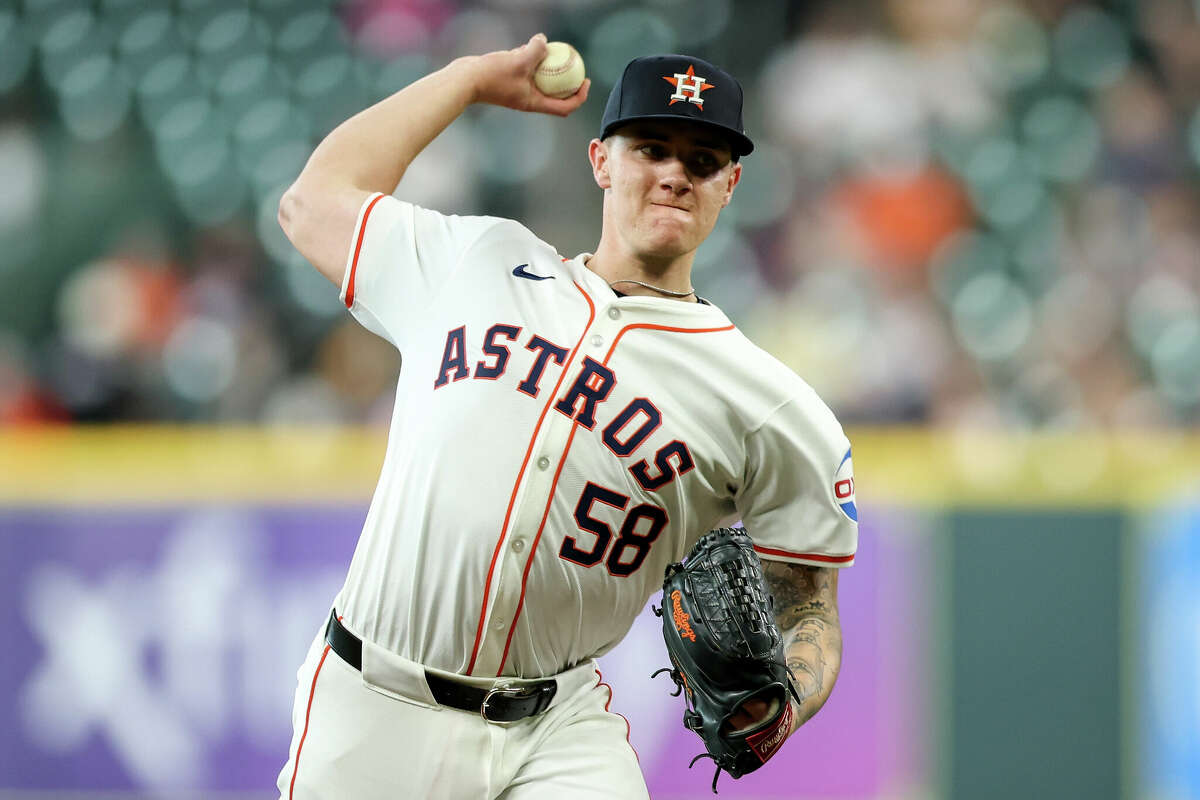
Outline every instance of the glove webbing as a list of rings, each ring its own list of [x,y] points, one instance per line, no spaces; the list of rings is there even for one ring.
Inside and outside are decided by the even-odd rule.
[[[762,580],[743,562],[724,562],[713,565],[717,585],[731,602],[720,606],[724,612],[722,619],[709,621],[719,632],[721,641],[734,645],[731,653],[737,657],[755,659],[770,658],[781,641],[772,635],[761,650],[754,650],[752,637],[760,637],[769,632],[773,634],[775,629],[767,611],[772,607],[772,599],[762,591]]]

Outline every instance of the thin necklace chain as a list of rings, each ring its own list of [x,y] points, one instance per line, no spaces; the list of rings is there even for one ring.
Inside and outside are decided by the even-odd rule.
[[[666,289],[635,279],[620,279],[609,283],[610,288],[620,283],[632,283],[672,297],[686,297],[695,293],[694,287],[685,292],[682,292]]]

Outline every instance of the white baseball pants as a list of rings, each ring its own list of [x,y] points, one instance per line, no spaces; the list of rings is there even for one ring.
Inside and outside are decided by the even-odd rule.
[[[628,736],[627,721],[606,709],[612,694],[591,661],[556,676],[559,684],[552,706],[544,713],[509,724],[489,723],[478,714],[439,705],[433,701],[421,666],[375,648],[369,677],[343,661],[325,644],[323,624],[298,674],[289,759],[277,779],[281,800],[386,800],[433,798],[448,800],[648,800],[648,792]],[[466,679],[483,687],[488,679]]]

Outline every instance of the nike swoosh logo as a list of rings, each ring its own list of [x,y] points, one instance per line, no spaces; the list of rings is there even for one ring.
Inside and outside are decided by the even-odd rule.
[[[554,279],[555,276],[542,276],[531,273],[527,271],[528,264],[520,264],[513,270],[512,274],[517,277],[538,281],[549,279]]]

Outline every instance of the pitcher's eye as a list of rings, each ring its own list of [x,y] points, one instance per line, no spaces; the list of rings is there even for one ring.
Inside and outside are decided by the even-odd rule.
[[[689,168],[696,174],[704,176],[711,175],[720,169],[721,165],[720,159],[710,153],[701,153],[689,160]]]

